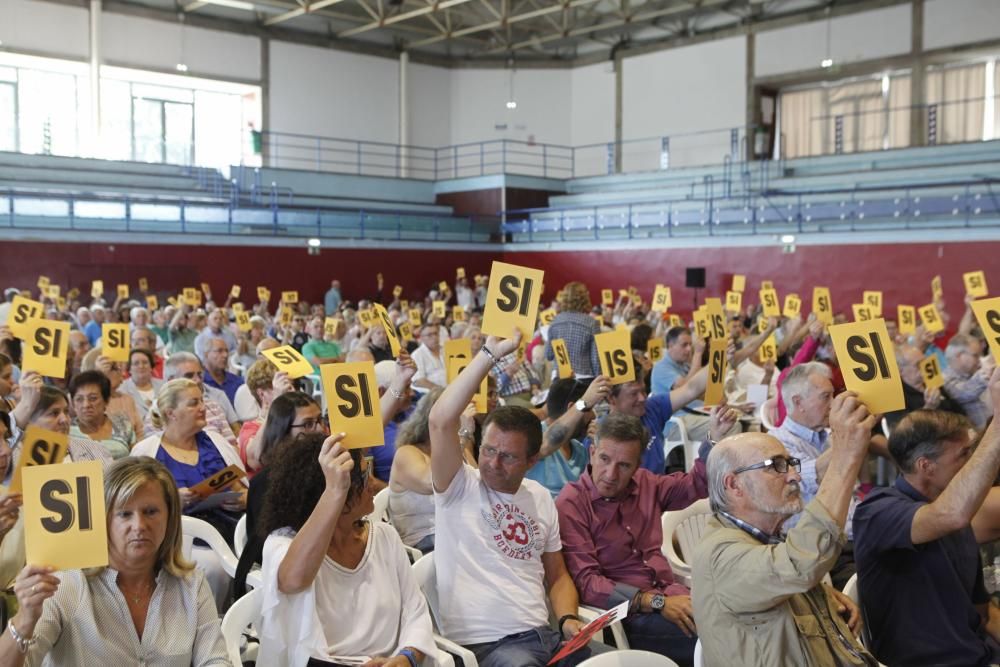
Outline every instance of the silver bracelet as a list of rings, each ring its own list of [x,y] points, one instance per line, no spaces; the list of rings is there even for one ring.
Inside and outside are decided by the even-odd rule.
[[[26,654],[29,648],[36,643],[36,639],[34,637],[26,639],[20,635],[13,624],[13,620],[8,620],[8,630],[15,642],[20,653]]]
[[[402,392],[390,386],[388,388],[389,393],[397,400],[401,400],[405,397]]]
[[[497,357],[491,352],[484,343],[481,349],[491,360],[493,366],[499,367],[499,361]]]

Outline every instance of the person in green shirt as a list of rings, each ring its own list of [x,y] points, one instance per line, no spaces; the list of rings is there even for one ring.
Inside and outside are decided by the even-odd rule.
[[[343,361],[343,355],[340,347],[331,337],[328,341],[324,334],[324,320],[319,317],[313,317],[307,325],[307,332],[311,339],[304,344],[301,351],[303,356],[311,363],[316,373],[320,372],[319,367],[323,364]]]
[[[194,342],[197,337],[197,331],[187,327],[190,307],[184,303],[177,311],[170,324],[169,337],[169,342],[171,349],[171,353],[182,352],[194,353]]]

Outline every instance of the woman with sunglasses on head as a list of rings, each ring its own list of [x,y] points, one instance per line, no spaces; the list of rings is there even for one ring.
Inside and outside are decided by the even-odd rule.
[[[427,604],[411,572],[411,566],[393,527],[365,519],[373,510],[373,496],[370,485],[371,458],[341,447],[342,433],[326,438],[316,433],[303,435],[282,445],[271,468],[272,480],[265,503],[261,526],[266,535],[263,566],[263,605],[259,626],[261,644],[257,663],[278,667],[297,667],[361,663],[386,667],[415,667],[428,655],[437,655]]]

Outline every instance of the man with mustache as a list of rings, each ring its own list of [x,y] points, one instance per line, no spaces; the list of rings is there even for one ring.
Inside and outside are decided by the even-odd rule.
[[[770,667],[777,665],[876,665],[874,659],[857,641],[854,634],[861,628],[858,608],[841,593],[821,582],[836,560],[845,539],[843,532],[855,481],[867,454],[870,431],[876,420],[852,392],[845,392],[832,401],[829,464],[815,497],[805,506],[800,489],[799,462],[771,435],[748,433],[728,437],[712,449],[707,464],[709,499],[714,514],[692,560],[692,599],[694,615],[704,649],[704,664]],[[798,523],[782,538],[780,529],[789,516],[802,512]]]

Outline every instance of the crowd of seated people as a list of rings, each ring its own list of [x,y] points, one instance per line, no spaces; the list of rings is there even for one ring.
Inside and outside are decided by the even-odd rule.
[[[22,341],[0,320],[0,572],[6,628],[0,640],[0,665],[41,664],[231,664],[220,632],[219,613],[248,590],[249,572],[260,582],[259,665],[384,665],[395,667],[439,664],[435,632],[469,650],[484,667],[541,667],[585,627],[583,606],[604,610],[628,602],[622,627],[630,645],[691,667],[700,640],[704,665],[991,665],[1000,663],[1000,613],[989,597],[980,546],[1000,538],[1000,432],[992,420],[1000,404],[1000,376],[968,299],[958,324],[937,335],[920,325],[908,336],[888,321],[905,399],[903,410],[874,415],[846,385],[826,324],[814,314],[767,318],[755,303],[728,315],[724,398],[707,407],[709,341],[693,323],[670,317],[627,293],[595,305],[588,285],[573,281],[541,305],[556,316],[528,334],[483,335],[487,276],[470,283],[462,273],[450,287],[438,283],[412,301],[384,297],[380,275],[374,299],[348,300],[335,279],[320,303],[215,302],[207,289],[200,305],[179,296],[152,310],[121,296],[112,303],[53,297],[28,289],[8,289],[2,317],[17,294],[43,302],[44,317],[71,323],[65,377],[45,377],[23,367]],[[44,563],[26,563],[21,494],[8,492],[30,426],[68,436],[68,461],[100,461],[104,464],[109,566],[57,574]],[[347,450],[344,433],[331,433],[320,368],[347,361],[373,363],[385,445]],[[685,510],[698,501],[708,502],[710,516],[684,578],[676,576],[665,550],[662,513]],[[180,548],[182,515],[206,520],[231,547],[241,519],[248,533],[232,585],[209,548],[198,544],[187,559]],[[621,383],[603,373],[594,335],[628,328],[636,377]],[[193,488],[230,466],[245,475],[209,508]],[[301,352],[314,373],[294,380],[263,354],[285,344]],[[130,324],[128,361],[108,359],[101,324]],[[430,607],[410,563],[421,556],[433,561],[435,601]],[[452,340],[469,341],[472,356],[463,372],[452,378],[446,349]],[[929,389],[919,365],[930,354],[940,362],[942,386]],[[557,662],[567,667],[613,647],[591,643]],[[552,340],[563,340],[573,374],[561,379]],[[372,303],[382,303],[397,331],[389,333],[371,313]],[[874,478],[879,457],[898,473],[894,481]],[[242,309],[250,314],[249,328],[236,325]]]

